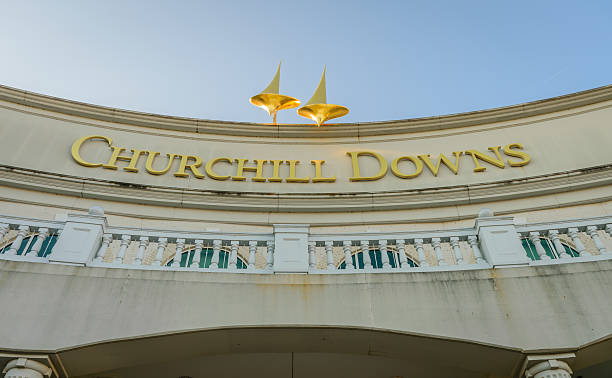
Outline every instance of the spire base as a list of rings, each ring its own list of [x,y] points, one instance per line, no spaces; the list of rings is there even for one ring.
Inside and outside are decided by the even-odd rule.
[[[345,106],[330,104],[310,104],[302,107],[297,110],[298,114],[303,117],[311,119],[317,123],[317,126],[321,126],[325,122],[331,119],[341,117],[349,113],[349,109]]]

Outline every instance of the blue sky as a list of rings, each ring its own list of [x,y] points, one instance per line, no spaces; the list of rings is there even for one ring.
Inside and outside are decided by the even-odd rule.
[[[269,82],[282,58],[281,92],[307,102],[318,83],[324,63],[327,67],[327,102],[349,106],[351,113],[337,121],[359,122],[432,116],[498,107],[561,95],[612,83],[612,1],[271,1],[14,1],[0,0],[0,84],[65,98],[107,106],[156,113],[210,119],[269,122],[267,113],[250,105],[247,98],[261,91]],[[280,123],[309,123],[292,109],[278,113]]]

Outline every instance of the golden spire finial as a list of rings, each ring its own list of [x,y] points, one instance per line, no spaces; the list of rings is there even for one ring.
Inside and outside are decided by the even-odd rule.
[[[281,63],[280,61],[275,75],[270,83],[261,93],[250,98],[250,103],[267,111],[269,115],[273,115],[273,124],[276,124],[276,117],[279,110],[294,108],[300,105],[300,101],[292,97],[279,94],[280,72]]]
[[[343,116],[349,113],[349,108],[339,105],[327,104],[325,75],[326,69],[325,66],[320,82],[313,95],[306,105],[298,109],[298,115],[309,118],[316,122],[317,126],[321,126],[327,120]]]

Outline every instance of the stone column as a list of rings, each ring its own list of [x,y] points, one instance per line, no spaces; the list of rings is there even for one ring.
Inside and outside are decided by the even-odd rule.
[[[525,372],[525,378],[571,378],[573,373],[570,367],[566,362],[554,359],[551,359],[538,363],[530,368]]]
[[[8,362],[2,371],[4,378],[37,378],[50,377],[52,373],[52,369],[44,364],[37,361],[26,358],[18,358]]]

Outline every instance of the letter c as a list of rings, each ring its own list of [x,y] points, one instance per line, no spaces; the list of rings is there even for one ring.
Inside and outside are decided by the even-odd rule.
[[[90,135],[92,136],[87,136],[77,139],[73,144],[71,149],[71,153],[74,160],[79,164],[86,167],[98,167],[103,165],[103,163],[91,163],[84,160],[80,155],[80,149],[83,143],[89,140],[94,139],[100,139],[105,140],[110,147],[112,143],[112,139],[108,137],[95,135]]]

